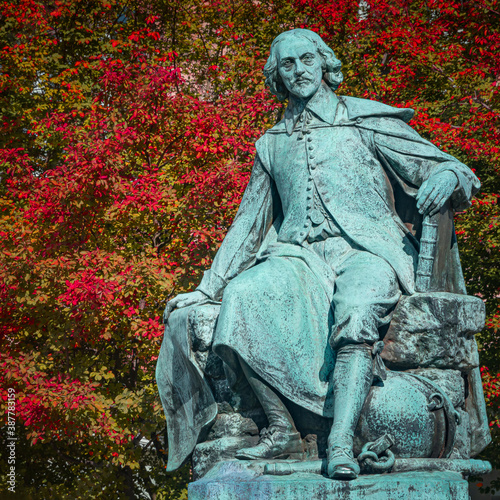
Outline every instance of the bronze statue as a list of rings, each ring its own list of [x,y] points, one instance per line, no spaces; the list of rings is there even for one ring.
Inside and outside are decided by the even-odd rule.
[[[407,123],[414,111],[367,100],[337,95],[335,91],[342,81],[341,63],[316,33],[296,28],[275,38],[264,71],[268,87],[281,100],[289,99],[284,118],[256,142],[257,155],[250,180],[234,222],[197,290],[171,299],[165,311],[166,335],[157,371],[158,383],[166,413],[170,439],[169,468],[180,466],[217,416],[217,405],[200,370],[193,368],[192,346],[186,335],[186,311],[206,306],[217,308],[218,319],[206,348],[222,360],[229,385],[237,392],[251,387],[265,413],[268,422],[257,443],[237,449],[233,456],[241,460],[263,460],[304,456],[304,443],[289,409],[289,403],[315,415],[334,419],[327,440],[326,474],[333,479],[356,479],[361,467],[353,452],[355,435],[370,390],[387,380],[386,363],[402,371],[436,364],[399,365],[388,339],[395,335],[390,325],[397,305],[405,300],[423,300],[417,292],[438,293],[429,300],[456,303],[465,292],[453,228],[452,213],[466,209],[480,184],[471,169],[418,135]],[[490,441],[477,365],[466,363],[472,454],[481,450]],[[477,357],[475,343],[469,351]],[[399,339],[402,352],[406,341]],[[403,451],[403,443],[394,447]]]

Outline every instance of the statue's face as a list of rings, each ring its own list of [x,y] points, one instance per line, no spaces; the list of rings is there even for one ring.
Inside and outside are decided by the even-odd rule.
[[[323,74],[322,65],[322,59],[315,45],[311,42],[301,37],[292,37],[280,43],[278,47],[278,70],[284,84],[291,94],[301,99],[308,99],[317,91],[321,83]]]

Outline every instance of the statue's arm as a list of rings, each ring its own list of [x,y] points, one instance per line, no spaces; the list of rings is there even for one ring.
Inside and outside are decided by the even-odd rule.
[[[477,192],[480,186],[479,180],[467,166],[448,154],[440,150],[435,145],[424,139],[415,131],[399,119],[387,118],[387,127],[385,132],[374,132],[374,142],[378,153],[391,168],[406,181],[412,184],[417,189],[415,195],[417,205],[421,212],[436,212],[449,199],[454,210],[462,211],[470,206],[472,196]]]
[[[250,180],[235,218],[215,257],[210,269],[205,272],[202,280],[197,290],[202,292],[212,300],[220,300],[225,287],[230,280],[253,265],[264,238],[272,225],[275,215],[277,193],[270,175],[264,167],[261,159],[257,155],[253,168]]]

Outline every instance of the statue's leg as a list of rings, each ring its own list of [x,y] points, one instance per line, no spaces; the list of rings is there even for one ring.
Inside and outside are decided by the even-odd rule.
[[[334,408],[334,422],[328,440],[328,475],[333,478],[340,479],[355,479],[360,471],[359,466],[353,456],[353,445],[354,431],[358,422],[364,402],[372,384],[372,368],[373,364],[370,345],[350,344],[338,349],[333,378]]]
[[[293,419],[280,397],[262,378],[258,376],[244,360],[240,356],[239,360],[243,371],[251,387],[262,406],[268,420],[268,426],[267,431],[262,434],[259,442],[256,446],[239,450],[236,454],[236,458],[243,459],[267,459],[293,456],[297,454],[302,454],[303,450],[300,435],[296,429]]]
[[[359,466],[353,456],[353,438],[363,405],[372,383],[373,373],[372,345],[379,340],[379,328],[390,320],[390,313],[401,295],[395,273],[391,266],[382,259],[367,252],[355,251],[335,269],[338,276],[335,284],[334,303],[335,323],[330,341],[333,349],[337,352],[336,364],[333,372],[334,420],[328,443],[328,473],[330,477],[341,479],[355,479],[359,473]]]

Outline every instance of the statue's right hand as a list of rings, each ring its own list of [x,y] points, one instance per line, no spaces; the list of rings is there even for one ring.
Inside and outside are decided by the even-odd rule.
[[[163,316],[163,323],[166,324],[168,318],[173,310],[191,306],[191,305],[200,304],[209,300],[209,297],[200,291],[196,290],[189,293],[180,294],[176,296],[167,303]]]

